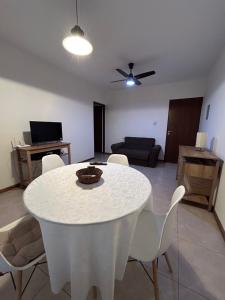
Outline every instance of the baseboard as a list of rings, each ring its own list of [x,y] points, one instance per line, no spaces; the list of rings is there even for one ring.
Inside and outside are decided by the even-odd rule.
[[[77,162],[80,163],[87,162],[94,159],[94,157],[91,157],[91,158],[81,161]]]
[[[221,221],[220,221],[218,216],[215,210],[213,212],[217,223],[222,235],[224,240],[225,240],[225,229],[224,229],[222,224]]]
[[[21,185],[18,183],[16,184],[15,184],[11,186],[1,189],[0,188],[0,193],[6,192],[15,188],[19,187]]]

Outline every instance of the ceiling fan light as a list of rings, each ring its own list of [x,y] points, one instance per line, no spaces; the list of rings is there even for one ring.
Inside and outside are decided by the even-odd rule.
[[[133,86],[135,83],[133,79],[132,78],[128,78],[126,81],[126,85],[129,86]]]

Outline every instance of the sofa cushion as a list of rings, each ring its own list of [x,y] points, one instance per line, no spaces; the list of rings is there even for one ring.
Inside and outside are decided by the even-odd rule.
[[[40,228],[38,221],[29,215],[21,219],[21,221],[14,227],[6,231],[0,232],[0,251],[5,258],[15,267],[20,267],[24,266],[45,252]]]
[[[125,137],[125,140],[126,148],[132,149],[136,149],[149,150],[155,145],[155,139],[153,138],[148,138],[130,137]]]
[[[127,156],[128,158],[140,160],[146,160],[144,161],[148,160],[149,155],[149,151],[146,150],[136,149],[120,148],[119,151],[120,154],[123,154]]]

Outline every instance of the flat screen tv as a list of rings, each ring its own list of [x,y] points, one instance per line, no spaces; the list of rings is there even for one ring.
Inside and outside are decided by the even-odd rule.
[[[31,137],[32,142],[33,144],[50,142],[54,142],[62,140],[62,123],[60,122],[52,122],[34,121],[30,121]]]

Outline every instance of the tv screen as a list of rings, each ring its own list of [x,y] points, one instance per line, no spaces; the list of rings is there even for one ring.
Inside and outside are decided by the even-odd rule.
[[[58,141],[62,140],[62,123],[60,122],[46,122],[34,121],[30,121],[31,137],[32,142],[33,144],[38,143],[51,142]]]

